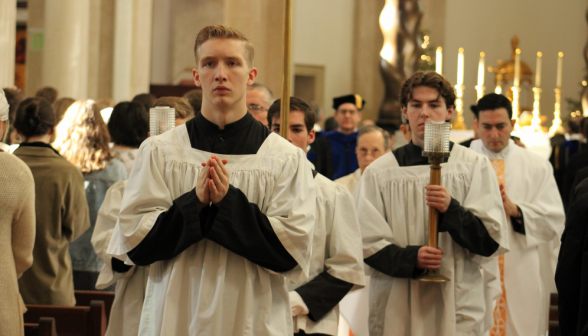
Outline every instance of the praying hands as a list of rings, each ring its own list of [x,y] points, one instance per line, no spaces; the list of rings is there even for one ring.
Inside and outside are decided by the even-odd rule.
[[[200,171],[195,190],[199,202],[198,207],[199,211],[211,202],[218,207],[227,193],[229,188],[229,172],[225,166],[228,162],[228,160],[221,160],[217,155],[212,155],[207,162],[201,163],[204,168]]]

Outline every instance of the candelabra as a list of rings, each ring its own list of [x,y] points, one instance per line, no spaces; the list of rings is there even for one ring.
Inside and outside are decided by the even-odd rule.
[[[533,116],[530,128],[531,131],[536,132],[542,132],[541,126],[540,113],[540,100],[541,90],[538,86],[533,88],[534,95],[533,112]]]
[[[555,106],[553,122],[551,128],[550,126],[549,133],[551,137],[557,133],[565,133],[565,132],[562,126],[562,122],[560,116],[561,110],[561,88],[559,87],[555,89]]]
[[[457,85],[455,86],[456,90],[456,95],[455,108],[457,113],[455,121],[453,124],[453,129],[458,130],[465,130],[466,128],[464,121],[463,114],[463,92],[466,86],[462,85]]]
[[[519,123],[519,117],[518,119],[519,111],[519,103],[520,87],[516,86],[512,86],[513,96],[512,106],[513,114],[513,118],[515,121],[514,130],[516,131],[520,131],[521,129]]]

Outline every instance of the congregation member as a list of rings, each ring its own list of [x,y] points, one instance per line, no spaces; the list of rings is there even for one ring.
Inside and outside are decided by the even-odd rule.
[[[308,159],[314,164],[317,171],[328,178],[334,180],[350,174],[356,171],[359,167],[356,155],[355,154],[359,123],[362,119],[362,110],[365,105],[365,100],[360,96],[356,94],[347,95],[333,98],[333,107],[335,111],[334,117],[338,125],[338,129],[330,131],[325,131],[322,135],[311,148],[308,155]]]
[[[129,175],[140,144],[148,137],[149,127],[149,116],[147,111],[142,104],[134,102],[121,102],[114,107],[108,123],[108,131],[113,145],[111,149],[113,156],[124,164]]]
[[[263,84],[255,82],[247,87],[246,98],[246,102],[248,111],[252,114],[254,118],[263,124],[264,126],[269,127],[267,123],[267,117],[268,111],[270,107],[275,100],[275,96],[271,90]]]
[[[359,167],[355,172],[334,181],[344,185],[349,189],[349,191],[353,194],[361,176],[369,164],[370,164],[378,158],[391,150],[392,145],[391,144],[390,134],[381,128],[376,126],[364,126],[358,130],[356,153]]]
[[[475,109],[476,116],[474,126],[481,138],[471,142],[470,149],[489,158],[497,177],[502,196],[502,202],[506,214],[509,245],[509,253],[502,255],[498,258],[501,286],[503,291],[494,311],[494,325],[491,332],[497,335],[516,336],[530,335],[539,336],[544,334],[548,313],[549,288],[541,274],[546,271],[550,284],[554,278],[558,240],[564,228],[565,215],[562,203],[549,161],[519,146],[510,138],[515,122],[512,118],[513,112],[511,102],[503,95],[492,93],[486,95],[479,100]],[[556,248],[551,247],[555,242]]]
[[[193,110],[196,115],[200,112],[202,103],[202,91],[199,89],[194,89],[189,91],[183,95],[183,98],[187,99]]]
[[[81,236],[90,226],[89,212],[84,189],[84,177],[81,171],[62,156],[48,143],[55,132],[55,115],[49,102],[42,98],[27,98],[20,104],[15,117],[14,127],[23,141],[13,154],[24,161],[31,170],[35,183],[35,203],[36,225],[35,243],[33,253],[33,264],[19,280],[19,287],[24,302],[28,304],[37,304],[75,306],[72,266],[69,250],[69,243]]]
[[[59,96],[58,90],[55,88],[50,86],[46,86],[41,88],[36,92],[35,97],[43,98],[47,100],[50,104],[54,104],[57,99]]]
[[[338,304],[350,290],[363,288],[364,284],[364,276],[360,229],[352,196],[345,186],[336,184],[315,171],[313,172],[316,188],[316,214],[313,243],[313,252],[311,261],[309,279],[302,281],[298,281],[289,285],[289,292],[295,335],[327,335],[336,336],[338,331],[339,311]],[[317,116],[307,103],[296,97],[290,97],[289,141],[306,153],[307,147],[315,140],[314,124]],[[280,114],[281,100],[277,99],[270,107],[267,120],[272,132],[279,133],[282,126]]]
[[[23,315],[26,310],[19,292],[18,280],[22,275],[33,263],[33,250],[35,238],[35,186],[32,174],[27,165],[15,156],[4,151],[0,148],[0,188],[0,244],[0,303],[0,335],[24,335]],[[0,88],[0,144],[4,142],[8,130],[9,106],[3,90]]]
[[[127,335],[138,335],[140,318],[144,300],[148,274],[149,266],[125,265],[123,261],[115,258],[106,252],[112,236],[119,215],[123,195],[128,181],[124,180],[115,183],[108,190],[98,213],[94,232],[91,241],[96,253],[104,263],[96,284],[96,289],[105,289],[116,283],[115,296],[112,306],[106,336]],[[176,109],[176,127],[185,123],[187,111],[185,110],[178,113]]]
[[[152,94],[148,93],[141,93],[133,97],[132,102],[136,102],[142,104],[148,112],[154,103],[157,98]]]
[[[195,112],[187,99],[178,97],[161,97],[154,101],[153,107],[160,107],[165,106],[170,107],[175,109],[175,126],[177,127],[184,124],[195,116]]]
[[[114,157],[109,147],[110,138],[107,127],[94,101],[90,100],[80,100],[71,105],[56,129],[56,139],[53,144],[59,153],[82,172],[84,178],[86,199],[88,203],[91,227],[77,239],[70,244],[69,250],[72,262],[74,283],[75,290],[96,290],[95,286],[102,263],[99,257],[95,253],[91,244],[91,239],[96,221],[98,211],[104,199],[107,190],[117,181],[127,179],[128,175],[125,165]]]
[[[75,102],[75,99],[67,97],[63,97],[58,99],[52,104],[52,105],[55,115],[56,120],[56,124],[59,124],[68,108]]]
[[[574,183],[579,171],[588,166],[588,145],[585,143],[588,138],[588,118],[585,118],[580,122],[583,138],[578,145],[578,152],[572,156],[569,159],[562,185],[561,194],[565,209],[569,208],[569,201],[575,191],[575,187],[580,183]]]
[[[561,239],[561,248],[559,254],[555,279],[558,292],[558,304],[559,324],[561,335],[572,335],[583,336],[588,335],[588,228],[586,224],[588,220],[588,178],[585,178],[574,191],[571,198],[566,220],[565,229]]]
[[[19,89],[13,88],[3,88],[6,100],[9,106],[8,117],[8,128],[6,131],[5,138],[3,142],[6,145],[15,145],[21,142],[18,136],[17,132],[15,132],[12,126],[14,122],[15,115],[20,102],[24,99],[22,94]],[[3,146],[5,151],[10,151],[10,148],[6,148],[6,146]]]
[[[129,265],[150,266],[145,300],[138,334],[168,335],[292,335],[292,321],[287,281],[300,281],[308,277],[315,215],[316,197],[312,173],[302,151],[269,130],[248,113],[245,98],[247,85],[253,84],[258,72],[253,66],[254,48],[238,30],[220,25],[204,27],[197,35],[194,48],[196,66],[193,70],[195,84],[203,90],[202,110],[194,119],[161,135],[148,138],[141,146],[124,193],[119,218],[106,253],[122,259]]]
[[[453,87],[443,76],[435,72],[417,72],[402,84],[400,100],[403,114],[410,124],[412,142],[382,156],[367,167],[362,176],[356,195],[356,202],[363,242],[364,260],[371,276],[369,329],[371,336],[416,335],[452,336],[457,335],[483,335],[487,328],[484,322],[486,315],[485,282],[480,271],[484,258],[507,252],[507,238],[505,216],[499,188],[492,166],[487,158],[457,144],[450,143],[450,156],[442,165],[440,186],[429,185],[430,166],[423,154],[425,121],[449,121],[454,112],[455,94]],[[427,246],[429,205],[439,212],[439,249]],[[429,283],[412,280],[427,270],[437,270],[451,281],[444,283]]]

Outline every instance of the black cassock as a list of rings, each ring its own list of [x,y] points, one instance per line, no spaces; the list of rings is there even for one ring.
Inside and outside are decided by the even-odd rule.
[[[559,254],[555,280],[559,295],[558,301],[559,309],[559,322],[562,335],[588,336],[588,179],[584,179],[575,190],[568,210],[565,229],[561,239],[562,243]]]

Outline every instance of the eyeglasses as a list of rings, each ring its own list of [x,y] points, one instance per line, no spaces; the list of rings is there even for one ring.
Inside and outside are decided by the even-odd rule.
[[[251,104],[247,106],[249,112],[254,113],[263,112],[268,110],[264,107],[260,105],[256,104]]]

